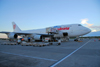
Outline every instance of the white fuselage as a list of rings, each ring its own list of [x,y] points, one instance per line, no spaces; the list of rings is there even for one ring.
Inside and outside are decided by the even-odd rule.
[[[84,35],[91,32],[91,30],[90,29],[83,26],[79,24],[71,24],[67,25],[55,26],[54,26],[50,28],[55,28],[61,32],[58,32],[60,33],[55,35],[58,37],[63,37],[63,35],[59,34],[62,33],[66,33],[67,32],[68,33],[68,37],[75,37]],[[37,29],[24,31],[18,31],[21,33],[28,33],[41,34],[48,34],[46,32],[46,28],[42,29]]]

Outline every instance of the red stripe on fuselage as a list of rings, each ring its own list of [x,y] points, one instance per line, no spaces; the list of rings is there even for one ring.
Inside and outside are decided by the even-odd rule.
[[[69,27],[61,28],[62,27],[58,28],[56,29],[58,30],[69,30]]]

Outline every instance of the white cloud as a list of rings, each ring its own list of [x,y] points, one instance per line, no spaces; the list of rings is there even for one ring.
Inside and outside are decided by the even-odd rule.
[[[81,19],[81,24],[85,24],[89,27],[93,25],[94,24],[91,24],[87,22],[89,20],[87,19]]]
[[[92,30],[92,32],[97,32],[97,30]]]
[[[99,28],[100,30],[100,25],[98,26],[92,26],[89,28]]]
[[[81,24],[87,25],[85,26],[89,28],[93,31],[91,32],[95,32],[100,31],[100,25],[96,26],[93,24],[91,24],[87,22],[89,20],[87,19],[81,19]]]

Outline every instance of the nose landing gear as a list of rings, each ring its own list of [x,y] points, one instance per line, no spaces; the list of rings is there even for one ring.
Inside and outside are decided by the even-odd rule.
[[[80,41],[78,39],[74,39],[74,41]]]
[[[76,41],[80,41],[80,39],[81,38],[77,37],[73,40]]]

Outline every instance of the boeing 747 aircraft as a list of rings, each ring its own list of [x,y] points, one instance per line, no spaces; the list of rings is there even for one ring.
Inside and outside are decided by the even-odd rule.
[[[27,30],[23,31],[13,22],[12,21],[13,26],[13,30],[15,31],[11,32],[0,32],[0,33],[4,33],[7,34],[8,38],[15,39],[19,38],[17,37],[20,36],[27,37],[25,36],[33,38],[35,40],[41,40],[45,37],[49,36],[53,36],[55,38],[64,38],[75,37],[79,38],[78,37],[89,33],[92,31],[90,29],[85,27],[80,24],[74,24],[62,25],[54,26],[42,29]]]

